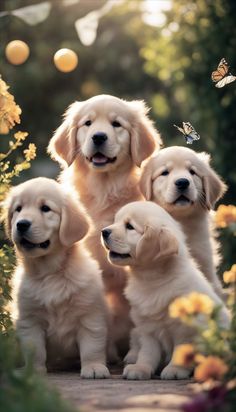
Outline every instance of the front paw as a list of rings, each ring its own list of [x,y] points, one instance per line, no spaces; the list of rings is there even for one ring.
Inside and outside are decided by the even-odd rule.
[[[125,357],[124,359],[124,363],[128,365],[129,364],[135,364],[137,361],[137,356],[138,358],[137,352],[133,351],[134,350],[129,350],[129,351]]]
[[[123,377],[124,379],[133,380],[147,380],[151,379],[152,371],[149,365],[141,365],[133,364],[135,365],[130,364],[125,367],[123,373]]]
[[[162,370],[161,375],[161,379],[165,380],[188,379],[191,374],[191,370],[186,368],[180,367],[178,366],[168,365]]]
[[[110,374],[108,369],[105,365],[96,363],[98,364],[89,364],[82,367],[81,372],[81,378],[86,379],[105,379],[110,377]]]

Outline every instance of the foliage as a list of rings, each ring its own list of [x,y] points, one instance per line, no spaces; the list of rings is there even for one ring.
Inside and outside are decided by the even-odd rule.
[[[194,368],[194,377],[197,381],[207,383],[207,386],[202,387],[203,391],[190,402],[183,406],[184,412],[202,412],[215,410],[233,412],[235,407],[236,395],[236,383],[235,379],[236,373],[236,264],[234,264],[229,271],[224,272],[223,279],[226,285],[231,285],[228,289],[228,300],[227,302],[231,316],[230,326],[222,324],[220,317],[220,306],[215,306],[212,300],[206,295],[195,293],[175,299],[171,304],[169,308],[169,313],[171,317],[178,318],[183,322],[193,328],[196,332],[195,337],[194,344],[186,344],[180,345],[176,348],[173,356],[173,360],[176,365]],[[216,212],[215,219],[218,226],[230,231],[235,235],[235,206],[231,205],[227,206],[221,205]]]
[[[0,410],[10,412],[69,412],[73,409],[60,399],[60,397],[56,391],[48,389],[45,381],[35,373],[31,366],[31,362],[28,362],[27,368],[23,370],[16,370],[20,356],[16,339],[8,308],[8,304],[11,299],[11,289],[10,285],[11,277],[14,266],[14,256],[12,248],[5,242],[0,249]],[[11,186],[12,178],[19,176],[20,172],[29,168],[31,160],[35,158],[36,152],[36,148],[34,144],[30,143],[28,147],[23,152],[23,160],[11,167],[10,155],[16,151],[22,144],[29,133],[17,132],[9,142],[8,150],[4,153],[0,153],[0,200],[3,201]],[[13,127],[15,122],[19,123],[21,110],[14,102],[14,97],[7,92],[8,87],[4,81],[0,78],[0,105],[4,98],[4,103],[0,108],[0,123],[1,131],[5,134]],[[2,227],[0,227],[0,231],[1,239],[5,241]],[[0,209],[0,214],[3,218],[3,209]]]

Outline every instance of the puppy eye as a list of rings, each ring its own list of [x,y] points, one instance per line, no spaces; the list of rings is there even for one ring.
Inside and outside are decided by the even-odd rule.
[[[17,206],[15,210],[16,212],[20,212],[22,210],[22,206],[18,205],[20,206]]]
[[[42,205],[41,207],[41,211],[46,213],[47,212],[51,211],[50,207],[46,205]]]
[[[112,124],[113,127],[116,128],[121,127],[121,124],[117,121],[113,121]]]
[[[90,126],[92,124],[91,120],[87,120],[84,124],[86,126]]]
[[[134,228],[128,221],[125,226],[126,228],[126,229],[130,230],[134,230]]]
[[[168,172],[170,171],[166,170],[162,172],[161,175],[164,176],[168,175],[170,173]]]
[[[195,175],[197,173],[192,169],[189,170],[189,171],[191,175]]]

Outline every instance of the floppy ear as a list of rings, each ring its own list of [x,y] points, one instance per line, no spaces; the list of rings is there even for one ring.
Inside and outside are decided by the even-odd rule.
[[[61,125],[55,132],[52,138],[49,143],[48,148],[48,152],[54,160],[58,161],[61,164],[70,166],[73,162],[75,158],[77,149],[77,143],[76,139],[78,127],[75,120],[76,114],[77,116],[82,103],[76,102],[69,107],[64,116],[65,120]]]
[[[87,234],[89,227],[88,222],[84,214],[78,207],[75,200],[67,198],[65,203],[62,208],[61,215],[61,222],[59,232],[59,238],[62,244],[67,247],[80,240]]]
[[[127,103],[133,112],[134,116],[134,122],[132,126],[131,135],[131,155],[134,162],[139,168],[142,162],[142,161],[149,157],[154,151],[154,150],[159,148],[162,142],[159,134],[153,125],[152,121],[148,118],[147,114],[149,110],[145,105],[143,101],[132,101]]]
[[[5,232],[8,238],[11,239],[11,222],[13,213],[12,212],[12,202],[13,204],[12,191],[14,189],[11,189],[4,201],[3,201],[1,205],[2,207],[2,211],[0,219],[0,223],[2,223],[3,221]]]
[[[223,196],[227,189],[227,186],[220,177],[211,167],[209,163],[210,161],[210,156],[207,154],[203,152],[204,153],[199,153],[199,158],[205,163],[206,167],[206,172],[205,170],[202,178],[203,182],[203,187],[205,195],[205,200],[206,206],[209,210],[214,208],[215,203]]]
[[[145,228],[144,234],[138,243],[136,249],[136,258],[147,261],[154,261],[162,257],[168,257],[178,253],[178,242],[175,236],[167,229],[163,227],[159,232],[152,227],[147,225]]]
[[[149,163],[144,167],[141,177],[141,178],[139,183],[141,192],[145,198],[148,201],[152,199],[152,171],[151,162],[147,162]]]

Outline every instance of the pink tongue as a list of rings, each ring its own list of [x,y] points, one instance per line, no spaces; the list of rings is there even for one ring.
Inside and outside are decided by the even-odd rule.
[[[106,163],[108,159],[106,159],[108,158],[102,155],[96,155],[92,157],[92,161],[95,163],[102,163],[100,164]]]

